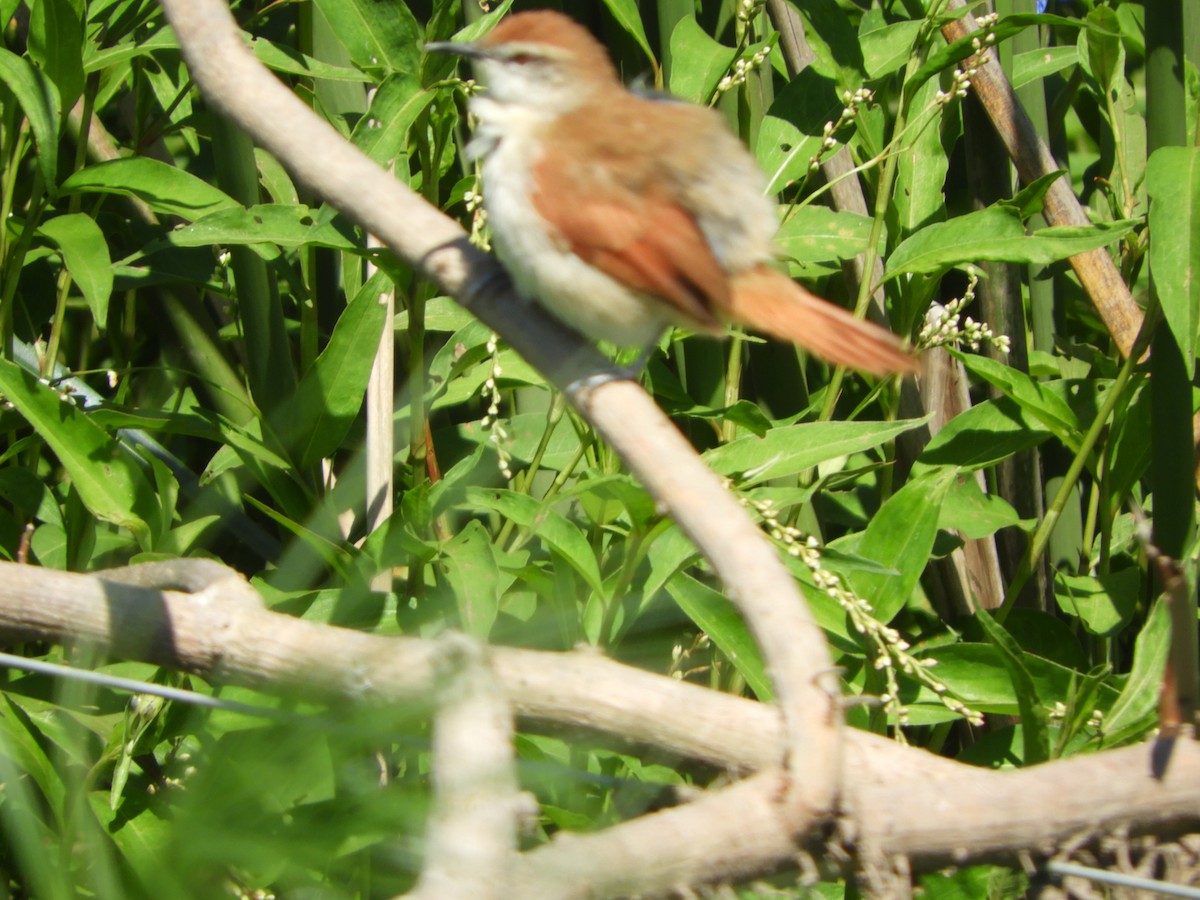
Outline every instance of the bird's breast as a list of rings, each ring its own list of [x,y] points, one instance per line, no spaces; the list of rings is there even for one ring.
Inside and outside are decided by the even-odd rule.
[[[533,205],[532,194],[533,168],[540,158],[540,141],[509,130],[493,140],[483,163],[484,202],[492,232],[494,249],[524,297],[538,301],[561,320],[592,339],[608,341],[621,346],[646,346],[670,323],[659,303],[630,290],[576,256]]]

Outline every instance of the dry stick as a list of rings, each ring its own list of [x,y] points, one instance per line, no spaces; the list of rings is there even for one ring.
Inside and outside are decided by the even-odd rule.
[[[1017,99],[993,47],[988,47],[972,80],[972,87],[1014,162],[1023,183],[1028,184],[1060,168]],[[1141,328],[1143,316],[1106,249],[1099,248],[1069,257],[1069,262],[1123,355],[1128,355]],[[1053,182],[1046,194],[1043,214],[1050,225],[1086,226],[1091,224],[1073,191],[1068,178],[1059,178]],[[974,18],[970,13],[941,27],[944,37],[951,43],[979,30]],[[967,6],[965,0],[950,0],[948,7],[953,10]]]
[[[780,46],[788,71],[793,77],[813,63],[817,58],[807,41],[798,10],[785,0],[768,0],[766,7],[773,26],[778,30]],[[844,146],[820,164],[829,187],[834,209],[852,212],[867,218],[871,217],[859,178],[848,176],[855,164]],[[851,296],[856,295],[858,283],[868,276],[878,286],[873,295],[869,318],[887,327],[888,317],[882,285],[884,270],[882,258],[875,255],[872,273],[865,272],[865,254],[859,253],[844,264],[851,282]]]
[[[592,653],[553,653],[490,648],[491,666],[517,714],[556,723],[580,725],[719,765],[763,770],[763,775],[705,795],[693,804],[629,822],[592,836],[567,836],[518,859],[509,896],[581,896],[613,896],[635,882],[643,888],[688,880],[743,878],[792,863],[797,842],[813,825],[776,801],[788,781],[775,768],[782,746],[779,720],[768,706],[620,665]],[[99,578],[0,562],[0,634],[59,643],[81,640],[113,655],[155,663],[223,682],[341,703],[431,705],[448,652],[435,641],[374,636],[269,612],[237,573],[203,561],[174,561],[100,573]],[[1099,838],[1123,828],[1169,834],[1200,828],[1200,743],[1179,742],[1162,781],[1152,775],[1149,745],[1104,752],[1022,770],[993,772],[949,761],[859,730],[845,732],[844,767],[855,775],[843,787],[841,829],[847,841],[880,855],[910,855],[918,872],[986,860],[1012,861],[1028,847],[1045,856],[1085,832]],[[200,589],[193,594],[151,590],[143,585],[166,582]],[[485,766],[502,766],[498,756],[490,756]]]
[[[823,636],[785,566],[754,523],[643,390],[628,382],[580,382],[580,376],[606,369],[606,362],[562,325],[526,306],[508,289],[496,290],[496,263],[470,246],[463,230],[358,152],[258,63],[244,43],[228,8],[218,0],[159,0],[180,42],[190,73],[210,103],[245,130],[297,178],[467,306],[567,394],[710,561],[759,644],[782,712],[787,738],[782,762],[789,770],[805,773],[793,782],[794,800],[818,815],[829,815],[837,791],[839,718],[833,698],[830,655]]]
[[[486,664],[483,647],[465,635],[449,633],[436,641],[445,649],[434,716],[432,747],[432,776],[434,803],[427,831],[425,861],[418,885],[408,896],[422,900],[498,900],[510,896],[505,887],[516,846],[516,825],[518,789],[512,746],[513,721],[507,698]]]
[[[901,436],[897,443],[897,460],[905,472],[934,434],[953,416],[970,406],[964,365],[944,351],[927,351],[923,356],[923,373],[919,380],[905,379],[900,385],[900,414],[915,420],[932,411],[935,417],[929,424]],[[1003,582],[994,538],[967,539],[946,558],[933,562],[932,576],[943,586],[938,593],[949,598],[948,606],[959,613],[973,610],[977,601],[986,608],[998,607],[1003,598]],[[790,74],[795,75],[817,59],[807,42],[802,22],[796,8],[784,0],[767,0],[767,11],[780,35],[779,42]],[[859,178],[848,177],[854,165],[846,146],[821,163],[834,208],[871,217]],[[864,252],[843,263],[854,297],[859,283],[867,276],[875,286],[868,317],[885,327],[890,327],[883,286],[884,267],[881,256],[875,254],[872,273],[866,273]]]

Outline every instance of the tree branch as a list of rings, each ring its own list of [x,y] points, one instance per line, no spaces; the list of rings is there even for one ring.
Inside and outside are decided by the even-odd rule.
[[[245,130],[299,180],[416,267],[501,334],[523,356],[565,392],[712,563],[761,648],[785,723],[784,765],[807,774],[795,783],[794,801],[817,810],[830,810],[835,796],[839,718],[834,709],[830,656],[822,635],[785,566],[754,523],[643,390],[628,382],[583,377],[607,369],[607,363],[570,331],[518,299],[504,281],[495,279],[495,263],[469,244],[463,230],[352,147],[253,58],[226,6],[219,0],[159,0],[180,42],[190,73],[210,103]]]
[[[799,775],[779,770],[783,733],[771,707],[624,666],[590,653],[550,653],[491,647],[490,669],[518,715],[545,722],[579,726],[718,765],[763,772],[731,787],[706,793],[696,802],[624,823],[594,835],[567,835],[516,859],[507,896],[619,896],[635,883],[648,894],[686,883],[743,878],[793,864],[802,848],[826,856],[824,845],[831,838],[847,852],[846,867],[909,857],[916,872],[982,861],[1015,862],[1020,854],[1046,859],[1064,845],[1127,830],[1169,834],[1200,829],[1200,743],[1178,740],[1164,776],[1154,778],[1150,744],[1082,756],[1027,769],[998,772],[970,767],[857,730],[846,730],[839,765],[844,773],[837,835],[826,834],[820,812],[782,801]],[[433,705],[446,654],[436,641],[367,635],[271,612],[252,599],[253,591],[230,570],[227,578],[210,578],[200,594],[159,591],[89,576],[0,562],[0,634],[63,643],[82,640],[112,654],[192,672],[207,679],[344,704]],[[496,796],[513,797],[493,739],[488,753],[468,762],[494,773]],[[511,817],[511,801],[498,814]],[[488,834],[500,834],[493,819]]]

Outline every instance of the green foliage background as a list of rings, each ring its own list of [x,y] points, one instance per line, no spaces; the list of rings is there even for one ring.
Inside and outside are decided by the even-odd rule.
[[[452,626],[495,642],[563,651],[587,643],[618,659],[724,690],[768,699],[769,688],[750,638],[690,544],[542,379],[466,314],[293,183],[279,165],[210,112],[191,84],[173,35],[152,0],[0,0],[0,395],[0,556],[73,572],[177,556],[214,556],[248,574],[274,610],[382,634],[432,635]],[[1039,218],[1046,183],[994,197],[965,148],[975,140],[1010,187],[1002,152],[968,100],[936,101],[972,47],[944,45],[942,2],[804,2],[801,12],[816,61],[789,80],[766,14],[725,3],[564,3],[604,38],[625,74],[720,109],[753,149],[781,202],[780,246],[792,271],[829,297],[863,307],[869,291],[848,294],[840,262],[864,252],[886,260],[883,288],[894,329],[913,337],[931,305],[963,293],[967,266],[1008,271],[1024,284],[1012,358],[955,351],[971,376],[975,403],[915,452],[896,440],[924,426],[901,402],[899,385],[840,376],[794,350],[740,335],[725,343],[673,333],[648,368],[648,389],[785,549],[854,695],[890,695],[889,705],[852,707],[850,722],[981,766],[1011,766],[1138,741],[1151,729],[1168,636],[1131,510],[1155,511],[1149,471],[1152,412],[1144,367],[1122,361],[1063,259],[1084,248],[1105,247],[1144,306],[1152,264],[1162,311],[1192,373],[1199,328],[1200,158],[1193,146],[1146,153],[1144,8],[1139,2],[1060,3],[1044,16],[1009,4],[994,31],[1013,82],[1024,94],[1094,221],[1090,228],[1048,230]],[[409,710],[365,716],[208,684],[152,667],[29,643],[14,652],[242,701],[271,716],[192,708],[9,669],[0,674],[0,883],[10,896],[203,896],[269,890],[281,896],[389,897],[411,885],[419,866],[428,772],[427,722]],[[425,58],[420,47],[506,13],[440,1],[317,0],[311,3],[234,4],[256,56],[361,149],[486,240],[474,167],[465,160],[464,88],[449,58]],[[672,784],[708,782],[717,774],[681,760],[648,760],[531,731],[517,737],[523,782],[542,803],[534,843],[559,830],[600,828],[645,810]],[[397,512],[377,531],[363,526],[362,398],[380,332],[393,328],[403,385],[396,415]],[[962,542],[1001,536],[1010,597],[996,618],[971,618],[945,587],[946,559]],[[832,134],[853,153],[872,215],[833,211],[812,161],[850,93],[866,86],[875,96]],[[985,896],[997,881],[986,871],[925,880],[930,895]],[[1188,66],[1182,124],[1196,135],[1197,71]],[[1038,452],[1026,479],[1001,485],[998,469]],[[394,283],[399,313],[390,325],[375,297]],[[826,548],[819,569],[805,562],[810,534]],[[723,85],[738,61],[750,61],[744,81]],[[1051,515],[1029,512],[1028,500],[1042,493]]]

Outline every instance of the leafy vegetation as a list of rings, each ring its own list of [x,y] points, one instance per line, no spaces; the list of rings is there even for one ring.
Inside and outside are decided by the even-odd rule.
[[[850,723],[984,767],[1021,765],[1138,741],[1151,731],[1170,632],[1138,528],[1163,502],[1150,480],[1152,400],[1140,352],[1125,359],[1064,259],[1102,247],[1154,323],[1161,314],[1183,353],[1186,417],[1200,309],[1196,279],[1200,158],[1192,146],[1147,152],[1145,17],[1155,14],[1132,2],[1058,4],[1050,15],[1015,6],[970,41],[946,43],[938,29],[958,14],[939,2],[800,4],[813,62],[792,77],[772,25],[758,4],[564,4],[603,36],[625,74],[722,111],[751,146],[781,204],[780,246],[790,270],[826,296],[865,311],[878,286],[893,327],[969,373],[973,405],[954,416],[927,384],[872,383],[746,334],[723,343],[675,332],[648,365],[646,387],[780,545],[834,650],[847,695],[885,699],[848,708]],[[204,105],[152,0],[1,0],[0,5],[0,347],[0,556],[79,573],[148,560],[211,555],[248,574],[270,607],[316,622],[426,637],[454,627],[493,642],[561,651],[586,643],[617,659],[728,692],[771,699],[754,643],[694,548],[544,380],[452,302],[368,241]],[[16,653],[248,704],[212,710],[8,668],[0,698],[0,871],[11,896],[287,896],[392,897],[415,879],[429,794],[427,721],[413,709],[367,717],[43,644],[23,643]],[[476,171],[465,155],[467,87],[448,58],[424,58],[420,47],[506,14],[448,3],[235,3],[255,55],[350,140],[487,243]],[[530,730],[517,738],[523,783],[541,802],[532,842],[562,829],[593,830],[645,810],[670,785],[710,782],[715,773],[684,761],[646,759]],[[1088,225],[1050,226],[1042,216],[1051,178],[1014,190],[1002,148],[965,93],[979,50],[993,43],[1089,215]],[[365,515],[363,398],[375,345],[393,328],[403,386],[395,413],[396,511],[376,528]],[[839,147],[847,147],[869,212],[833,211],[826,168]],[[984,896],[1004,875],[983,870],[954,881],[955,896]],[[1179,122],[1194,136],[1200,80],[1189,65]],[[848,283],[841,263],[858,255],[869,277]],[[386,283],[398,292],[395,320],[375,300]],[[982,576],[992,558],[1000,590]],[[822,897],[853,892],[829,882]]]

